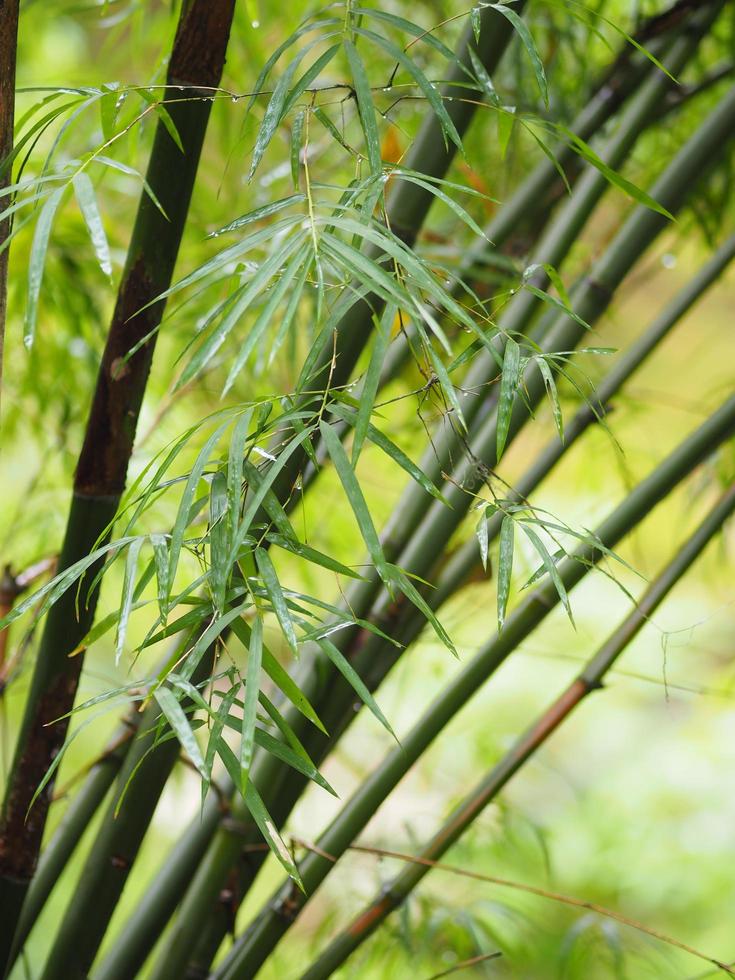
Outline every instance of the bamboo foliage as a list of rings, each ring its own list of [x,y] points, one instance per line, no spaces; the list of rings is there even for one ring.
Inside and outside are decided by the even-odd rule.
[[[102,810],[41,976],[124,978],[138,975],[158,943],[150,977],[254,977],[330,870],[447,724],[558,604],[574,622],[573,587],[602,563],[613,580],[625,565],[614,548],[735,432],[735,402],[729,397],[591,532],[535,507],[531,495],[590,427],[604,422],[612,400],[735,256],[731,235],[595,387],[580,381],[579,362],[609,355],[589,338],[619,289],[673,219],[719,179],[735,122],[735,91],[722,86],[728,70],[703,75],[702,52],[719,31],[724,3],[681,0],[630,35],[568,0],[548,4],[556,17],[582,31],[618,30],[623,47],[570,125],[555,120],[554,79],[531,29],[536,3],[477,3],[451,47],[442,26],[431,30],[378,6],[347,1],[306,17],[261,65],[247,93],[231,92],[221,81],[235,5],[183,2],[164,85],[69,89],[45,95],[25,116],[4,168],[13,238],[32,225],[25,317],[26,341],[35,344],[46,260],[66,198],[74,196],[100,267],[109,277],[112,257],[89,169],[138,173],[109,155],[123,137],[153,118],[155,131],[132,236],[75,474],[71,508],[57,576],[0,619],[0,630],[25,616],[45,622],[2,814],[0,907],[7,925],[0,948],[9,969],[19,960],[88,823]],[[320,770],[362,704],[392,736],[378,689],[400,657],[428,630],[452,655],[456,644],[437,614],[445,602],[492,561],[497,582],[479,651],[344,805],[305,860],[298,860],[281,835],[306,785],[338,795]],[[450,822],[349,932],[336,939],[305,975],[329,976],[411,890],[567,714],[584,698],[733,511],[731,488],[572,687],[467,798]],[[241,110],[254,138],[243,177],[249,209],[214,225],[197,261],[177,264],[213,101]],[[157,339],[196,321],[180,346],[171,399],[214,381],[224,402],[127,475]],[[110,938],[111,921],[181,753],[201,779],[201,812],[155,875],[129,921]],[[133,707],[97,761],[36,866],[58,767],[65,757],[69,722],[123,699]],[[505,205],[494,199],[492,179],[467,183],[473,143],[492,128],[503,167],[513,138],[541,147],[544,156]],[[438,419],[419,458],[385,430],[382,410],[410,371]],[[331,480],[366,557],[313,543],[298,516],[299,503],[319,500]],[[289,877],[214,969],[212,962],[269,853]],[[663,104],[670,119],[693,112],[672,158],[654,161],[655,180],[631,181],[626,163],[657,130]],[[109,641],[116,665],[133,663],[131,683],[76,704],[87,648]],[[503,478],[505,456],[546,400],[558,435],[511,485]],[[362,477],[366,453],[379,455],[407,484],[386,524],[377,522]],[[574,247],[612,199],[627,212],[593,262],[580,261]],[[388,161],[386,146],[405,99],[420,101],[427,113],[405,152]],[[99,113],[102,141],[73,160],[60,153],[62,138],[89,112]],[[23,177],[22,148],[61,124],[39,177]],[[454,264],[430,244],[438,212],[467,246]],[[538,561],[523,600],[514,591],[520,539]],[[110,613],[94,620],[101,585],[119,566],[120,598]],[[269,390],[270,373],[285,358],[293,369],[290,390]],[[526,92],[506,92],[510,53],[521,67]],[[338,580],[339,596],[293,581],[295,568],[309,581]],[[173,640],[160,664],[149,666],[150,647]],[[582,403],[570,418],[562,407],[567,390]],[[265,172],[289,140],[286,167]],[[682,72],[696,77],[688,91],[675,87]],[[291,185],[264,200],[263,187]]]

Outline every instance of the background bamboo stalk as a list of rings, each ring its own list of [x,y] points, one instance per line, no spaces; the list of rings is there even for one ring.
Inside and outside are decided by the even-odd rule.
[[[508,618],[501,632],[494,635],[434,701],[396,747],[361,785],[316,843],[319,849],[338,858],[363,829],[381,804],[440,732],[525,638],[541,623],[560,600],[553,582],[535,588]],[[596,530],[595,538],[609,549],[642,521],[651,510],[714,449],[735,430],[735,399],[734,395],[697,430],[674,450],[610,515]],[[276,941],[314,890],[325,878],[333,866],[332,862],[307,859],[301,870],[305,895],[289,881],[267,905],[264,917],[268,919],[268,934]],[[569,591],[586,576],[603,555],[592,543],[583,546],[559,564],[559,576]],[[254,976],[233,954],[216,974],[217,980]],[[247,937],[237,947],[247,946]]]
[[[515,744],[511,750],[467,796],[419,855],[420,862],[406,867],[353,921],[348,928],[338,935],[303,975],[302,980],[319,980],[332,974],[380,925],[388,915],[404,901],[429,871],[432,862],[437,862],[471,825],[489,803],[589,694],[601,688],[605,675],[679,580],[689,569],[735,509],[735,484],[727,490],[692,535],[644,594],[640,601],[576,678]],[[218,975],[224,978],[251,977],[264,956],[237,959],[234,949]],[[331,863],[312,851],[305,861]],[[721,968],[731,972],[729,968],[718,962]]]
[[[157,125],[146,177],[165,213],[165,217],[146,194],[142,194],[75,476],[73,498],[59,564],[61,571],[89,553],[114,517],[124,485],[137,422],[153,354],[156,334],[128,361],[127,352],[161,323],[164,303],[147,307],[170,283],[186,218],[212,101],[202,99],[198,86],[218,86],[221,76],[235,0],[195,0],[183,6],[167,72],[167,83],[185,88],[169,110],[185,150],[184,157],[162,123]],[[64,742],[68,721],[50,724],[71,710],[84,657],[69,657],[89,630],[93,619],[99,589],[81,589],[78,617],[74,589],[64,594],[48,615],[28,697],[4,805],[0,842],[0,912],[6,925],[0,945],[0,964],[5,965],[22,903],[35,867],[53,788],[53,779],[28,811],[34,792]],[[93,581],[99,568],[91,568],[89,581]]]
[[[665,217],[641,205],[636,208],[574,298],[574,310],[590,324],[605,310],[617,285],[666,224]],[[695,178],[723,152],[735,117],[735,90],[730,91],[657,181],[652,192],[654,198],[674,212],[683,204]],[[403,568],[426,579],[472,499],[461,489],[463,483],[476,480],[471,459],[457,475],[457,485],[450,485],[446,495],[452,507],[431,506],[421,528],[398,562]],[[195,922],[208,901],[212,904],[244,846],[253,842],[247,835],[221,829],[192,883],[177,920],[183,924],[174,930],[186,933],[183,923]],[[271,814],[277,820],[284,820],[301,789],[291,774],[286,781],[280,768],[270,757],[258,757],[252,775],[262,789]],[[317,710],[324,709],[328,725],[332,722],[331,709],[343,714],[352,703],[353,695],[345,690],[343,702],[330,686],[330,673],[316,670],[305,658],[304,670],[299,677]],[[534,368],[525,377],[527,402],[516,404],[508,438],[515,436],[528,416],[528,405],[536,405],[544,396],[544,383]],[[547,341],[548,351],[573,349],[584,328],[575,321],[561,315]],[[472,448],[474,457],[491,469],[495,462],[495,416],[490,415]],[[387,604],[371,613],[370,618],[390,634],[396,626],[397,619]],[[244,894],[263,858],[251,853],[244,869],[248,881],[240,881]],[[235,800],[233,811],[239,823],[248,822],[241,801]],[[316,737],[304,731],[308,750],[312,751]],[[319,761],[321,754],[317,748],[312,756]],[[351,657],[357,652],[354,646],[347,649]],[[364,647],[374,649],[368,636]]]

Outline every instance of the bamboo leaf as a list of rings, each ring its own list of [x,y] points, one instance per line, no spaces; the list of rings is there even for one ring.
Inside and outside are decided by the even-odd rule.
[[[508,19],[514,28],[527,52],[533,68],[537,83],[547,108],[549,103],[548,85],[543,65],[539,53],[529,29],[519,14],[508,5],[504,3],[494,3],[489,5]]]
[[[370,420],[378,389],[385,356],[391,339],[391,329],[397,313],[397,307],[393,304],[387,304],[382,316],[376,326],[374,343],[368,367],[362,388],[354,431],[352,451],[352,466],[356,465],[370,425]]]
[[[264,644],[262,644],[262,666],[272,681],[301,714],[314,724],[317,728],[326,734],[326,730],[307,698],[290,676]],[[243,645],[248,648],[251,641],[251,628],[243,619],[232,621],[232,630]]]
[[[101,216],[98,207],[92,182],[86,173],[80,172],[73,176],[73,184],[76,198],[89,232],[91,241],[100,267],[105,275],[110,277],[112,273],[112,265],[108,243]]]
[[[240,781],[241,791],[244,796],[249,776],[250,766],[252,758],[256,721],[257,708],[260,688],[260,676],[262,661],[263,637],[263,622],[261,616],[257,614],[252,623],[248,653],[247,669],[241,731],[240,762],[241,776]]]
[[[144,539],[139,537],[130,544],[126,558],[122,595],[115,645],[115,662],[118,666],[123,651],[129,618],[133,602],[133,595],[135,584],[135,578],[140,550]]]
[[[555,424],[561,440],[564,440],[563,420],[554,376],[548,363],[543,356],[539,356],[535,360],[544,382],[552,407]]]
[[[382,172],[382,161],[379,135],[375,107],[369,81],[365,67],[355,46],[349,39],[344,39],[344,46],[354,85],[360,119],[366,143],[367,156],[371,172],[377,174]]]
[[[303,142],[304,127],[307,109],[302,109],[296,116],[292,125],[290,159],[292,180],[294,188],[298,190],[299,186],[301,162],[301,154]]]
[[[293,622],[274,566],[267,551],[262,548],[256,548],[255,557],[258,568],[275,613],[287,642],[294,656],[298,657],[298,639],[296,635]]]
[[[385,563],[379,569],[381,576],[385,582],[395,584],[409,600],[424,616],[430,624],[441,641],[455,657],[459,656],[451,639],[442,625],[424,599],[404,572],[396,566]]]
[[[214,474],[210,487],[209,519],[210,523],[209,537],[210,543],[210,581],[213,603],[216,612],[221,614],[224,608],[226,588],[231,568],[228,563],[229,543],[227,520],[228,511],[227,490],[227,479],[224,472],[218,471]]]
[[[336,471],[354,514],[362,536],[371,558],[377,567],[384,564],[382,548],[359,483],[337,433],[333,427],[322,420],[320,424],[320,431],[328,452],[335,466]]]
[[[498,631],[502,630],[505,619],[510,590],[513,562],[515,524],[511,516],[506,514],[502,519],[499,537],[499,548],[497,578],[497,601]]]
[[[483,569],[487,572],[487,565],[489,540],[486,509],[483,509],[483,512],[477,525],[475,533],[478,541]]]
[[[506,341],[498,407],[497,431],[496,444],[496,458],[499,462],[505,447],[510,426],[516,391],[520,380],[520,347],[514,339],[509,336]]]
[[[355,33],[364,36],[383,49],[389,56],[400,64],[414,80],[423,93],[437,117],[446,143],[449,139],[463,152],[462,142],[454,124],[445,107],[438,89],[426,77],[411,58],[400,48],[388,39],[365,28],[355,27]]]
[[[538,534],[524,522],[520,522],[522,529],[533,545],[550,577],[570,620],[574,626],[574,620],[567,592],[558,570],[557,565]]]
[[[27,298],[24,323],[24,342],[27,348],[31,347],[34,341],[38,310],[38,303],[52,224],[66,188],[62,187],[52,192],[41,209],[35,228],[29,261],[28,276]]]
[[[370,692],[353,667],[336,646],[329,640],[325,638],[318,641],[319,646],[332,663],[354,690],[360,699],[389,733],[397,740],[395,733]]]
[[[209,778],[199,744],[186,716],[178,700],[169,687],[161,686],[154,692],[154,696],[169,724],[184,750],[204,780]]]

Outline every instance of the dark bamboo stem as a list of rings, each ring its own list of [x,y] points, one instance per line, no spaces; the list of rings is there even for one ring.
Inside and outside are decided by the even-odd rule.
[[[431,868],[461,836],[507,783],[539,749],[589,694],[603,687],[603,678],[676,584],[689,569],[735,509],[735,484],[717,503],[692,535],[649,588],[635,607],[571,684],[525,733],[505,756],[467,796],[419,855],[420,862],[406,867],[330,945],[311,967],[304,972],[301,980],[320,980],[329,976],[373,933],[390,913],[402,904]],[[224,965],[217,977],[226,978],[253,976],[251,972],[227,970]],[[304,863],[312,861],[330,868],[333,862],[311,852]],[[254,965],[250,959],[248,970]],[[714,961],[723,969],[724,964]]]
[[[166,213],[165,218],[145,193],[141,198],[74,480],[74,492],[59,566],[63,570],[90,552],[113,518],[124,486],[137,421],[154,351],[155,335],[127,362],[126,353],[161,322],[164,303],[143,308],[169,286],[184,227],[211,105],[210,99],[203,99],[200,88],[219,85],[235,0],[193,0],[183,5],[167,73],[167,83],[183,87],[184,99],[179,98],[168,108],[185,149],[183,156],[163,125],[157,125],[146,178]],[[53,786],[51,780],[29,812],[32,796],[66,737],[67,722],[50,724],[73,707],[83,656],[69,657],[92,625],[98,589],[82,588],[77,616],[75,590],[69,590],[52,608],[48,616],[26,706],[5,802],[0,840],[0,914],[5,925],[0,942],[0,965],[6,962],[20,908],[36,865]],[[98,569],[91,569],[88,581],[93,581]]]

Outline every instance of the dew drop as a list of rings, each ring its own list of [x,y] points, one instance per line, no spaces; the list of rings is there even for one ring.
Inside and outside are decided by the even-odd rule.
[[[253,20],[251,23],[251,27],[254,29],[258,29],[260,27],[260,23],[259,20]]]
[[[669,270],[675,268],[677,264],[677,258],[674,254],[670,253],[665,253],[661,258],[661,263],[664,268]]]

